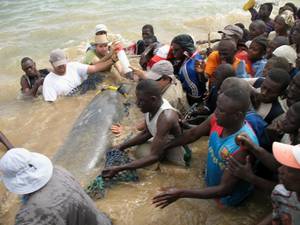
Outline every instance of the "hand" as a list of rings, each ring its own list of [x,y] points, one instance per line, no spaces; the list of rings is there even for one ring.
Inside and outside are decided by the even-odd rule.
[[[111,178],[117,174],[120,170],[120,168],[116,166],[114,167],[110,167],[103,170],[101,174],[103,178],[107,179]]]
[[[258,146],[254,143],[252,141],[247,134],[243,133],[242,133],[238,135],[237,135],[235,139],[236,144],[240,146],[240,147],[245,149],[251,151],[255,150],[257,147]]]
[[[134,75],[138,76],[139,79],[146,79],[146,76],[144,71],[135,67],[129,66],[129,68],[133,70]]]
[[[205,64],[204,60],[196,60],[195,63],[195,71],[199,74],[200,74],[204,73],[205,65]]]
[[[174,202],[178,199],[180,198],[181,190],[174,188],[168,188],[164,190],[163,191],[163,192],[155,196],[152,200],[152,204],[156,205],[154,206],[162,209],[164,208],[170,204]]]
[[[249,178],[254,175],[252,169],[252,167],[250,161],[250,157],[248,154],[246,158],[246,163],[244,164],[241,163],[234,158],[235,157],[230,156],[228,162],[227,168],[232,174],[233,175],[241,179],[243,179],[247,181],[249,181]]]
[[[111,56],[111,58],[113,62],[117,62],[119,60],[117,54],[117,52],[113,52]]]
[[[43,85],[44,79],[42,76],[40,79],[39,77],[38,81],[37,79],[35,83],[37,86]]]
[[[113,134],[120,136],[123,130],[123,127],[119,124],[115,124],[111,126],[111,130]]]

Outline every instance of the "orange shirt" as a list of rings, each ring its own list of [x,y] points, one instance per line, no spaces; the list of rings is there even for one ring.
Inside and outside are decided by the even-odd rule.
[[[206,62],[205,69],[205,74],[206,74],[210,77],[212,77],[216,69],[221,63],[221,61],[220,56],[218,51],[213,51],[208,57]],[[241,60],[245,60],[246,64],[246,69],[247,73],[251,74],[251,64],[250,66],[248,59],[247,61],[247,56],[245,51],[240,51],[242,52],[239,52],[235,55],[233,64],[232,65],[235,71],[240,61]]]

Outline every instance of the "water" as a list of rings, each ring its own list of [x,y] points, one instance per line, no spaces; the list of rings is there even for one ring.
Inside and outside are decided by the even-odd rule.
[[[20,67],[20,60],[27,55],[37,61],[38,68],[49,67],[48,56],[50,51],[56,48],[65,48],[70,60],[81,60],[85,47],[93,35],[95,25],[99,23],[107,24],[110,33],[121,36],[127,43],[140,37],[141,28],[146,22],[154,25],[156,35],[162,42],[169,43],[174,36],[180,33],[190,33],[197,39],[205,39],[210,31],[214,32],[222,28],[226,25],[238,22],[249,24],[249,13],[240,10],[245,0],[188,0],[184,1],[176,0],[154,0],[150,1],[142,0],[137,1],[129,0],[104,0],[100,1],[92,0],[83,1],[75,0],[41,0],[0,0],[0,124],[0,128],[9,138],[15,146],[20,146],[40,152],[50,157],[54,155],[56,151],[63,142],[77,117],[93,97],[95,92],[80,97],[64,98],[53,104],[48,104],[39,99],[32,101],[21,101],[16,99],[20,89],[19,80],[23,73]],[[116,224],[234,224],[252,224],[265,214],[268,210],[267,204],[268,200],[259,197],[249,202],[246,207],[232,210],[221,210],[216,208],[213,201],[199,200],[182,200],[162,211],[155,209],[151,204],[151,199],[160,186],[172,185],[181,186],[183,178],[185,187],[204,187],[201,172],[206,153],[206,142],[200,141],[196,147],[196,156],[191,170],[183,170],[166,165],[161,167],[161,172],[156,172],[141,170],[141,182],[137,184],[125,184],[117,187],[108,192],[107,198],[103,201],[98,201],[97,205],[112,217]],[[0,224],[13,224],[13,217],[17,207],[15,203],[15,196],[5,192],[0,184]],[[0,145],[0,155],[4,154],[4,148]],[[295,0],[294,3],[300,5],[300,0]]]

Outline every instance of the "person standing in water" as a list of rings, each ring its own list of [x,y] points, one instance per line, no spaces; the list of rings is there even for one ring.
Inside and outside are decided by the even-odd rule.
[[[44,78],[48,75],[50,71],[47,69],[43,69],[37,70],[36,65],[36,64],[32,59],[28,57],[24,57],[21,61],[21,65],[22,69],[25,73],[21,78],[20,83],[23,96],[27,96],[36,97],[37,95],[42,93],[42,87],[44,80]]]
[[[68,62],[63,50],[59,49],[54,49],[50,54],[50,62],[53,68],[53,72],[50,73],[45,79],[43,87],[43,95],[45,101],[53,102],[57,100],[58,96],[63,96],[68,95],[71,91],[82,83],[88,76],[88,74],[92,74],[109,68],[117,61],[117,57],[113,54],[110,59],[104,62],[99,62],[94,65],[87,65],[76,62]]]

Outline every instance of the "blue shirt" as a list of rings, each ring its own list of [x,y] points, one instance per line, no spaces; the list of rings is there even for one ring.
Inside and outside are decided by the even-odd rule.
[[[224,138],[220,137],[223,131],[223,127],[219,126],[216,121],[216,117],[213,115],[211,119],[211,131],[209,139],[209,145],[207,163],[205,180],[208,187],[220,185],[228,157],[232,156],[241,150],[239,145],[237,145],[235,141],[235,137],[239,134],[243,132],[247,134],[255,144],[259,144],[257,138],[254,132],[248,123],[246,121],[241,129],[234,134]],[[254,187],[250,184],[244,181],[240,180],[236,185],[234,189],[230,195],[223,197],[219,199],[221,204],[227,206],[235,206],[239,204],[253,191]]]

